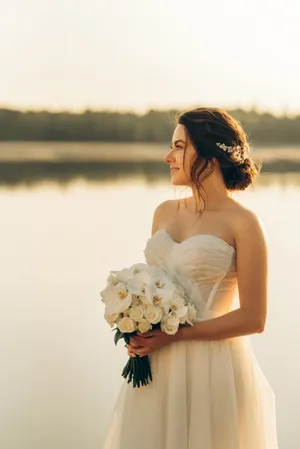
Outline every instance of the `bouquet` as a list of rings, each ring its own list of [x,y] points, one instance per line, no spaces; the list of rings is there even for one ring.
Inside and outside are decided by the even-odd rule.
[[[129,345],[130,337],[138,333],[144,333],[154,328],[159,328],[168,335],[173,335],[177,332],[180,325],[193,325],[196,315],[196,309],[189,301],[182,286],[177,284],[164,270],[157,266],[150,266],[144,263],[138,263],[118,271],[110,271],[105,289],[100,292],[101,299],[105,306],[105,319],[115,332],[114,341],[116,345],[121,338]],[[151,367],[148,356],[130,357],[121,375],[129,382],[133,382],[133,388],[147,385],[152,379]]]

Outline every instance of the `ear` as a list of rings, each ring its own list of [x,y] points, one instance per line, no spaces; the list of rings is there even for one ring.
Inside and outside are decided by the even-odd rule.
[[[217,167],[218,163],[218,159],[215,157],[213,157],[211,161],[213,166],[216,167]]]

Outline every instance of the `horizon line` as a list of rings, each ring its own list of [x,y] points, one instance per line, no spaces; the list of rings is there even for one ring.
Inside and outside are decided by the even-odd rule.
[[[157,106],[150,106],[143,108],[132,108],[104,106],[98,106],[100,107],[86,105],[78,108],[70,107],[60,107],[58,108],[49,106],[22,106],[0,103],[0,109],[5,109],[22,112],[38,112],[61,113],[81,114],[87,111],[96,112],[121,113],[126,114],[126,113],[140,115],[144,115],[152,111],[163,112],[167,112],[172,110],[181,111],[187,110],[201,106],[193,104],[194,105],[179,106],[173,105],[161,107]],[[275,117],[296,117],[300,115],[300,109],[292,112],[285,109],[287,108],[282,108],[281,112],[272,108],[264,108],[253,104],[252,106],[246,107],[239,105],[226,106],[218,105],[209,105],[203,102],[202,107],[218,107],[228,111],[235,111],[239,110],[247,113],[254,112],[258,114],[265,114],[269,113]]]

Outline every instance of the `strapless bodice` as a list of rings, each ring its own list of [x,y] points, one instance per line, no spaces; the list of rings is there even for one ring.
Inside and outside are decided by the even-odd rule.
[[[184,287],[189,298],[195,305],[197,309],[197,319],[202,320],[221,315],[231,310],[235,294],[237,290],[236,261],[236,250],[228,243],[224,240],[212,234],[199,234],[192,236],[181,242],[176,242],[166,230],[160,229],[151,237],[147,240],[144,252],[146,262],[150,265],[156,265],[166,270],[173,279]]]

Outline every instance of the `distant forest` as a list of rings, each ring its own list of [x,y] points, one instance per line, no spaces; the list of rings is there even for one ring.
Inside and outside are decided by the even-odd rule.
[[[104,111],[92,111],[88,109],[81,113],[38,111],[21,111],[3,108],[0,111],[0,141],[79,141],[90,142],[94,141],[105,142],[165,142],[170,140],[175,123],[174,118],[177,110],[170,110],[162,111],[150,110],[144,114]],[[240,109],[227,111],[242,123],[251,142],[265,145],[300,144],[300,115],[293,117],[282,116],[277,117],[269,113],[260,113],[254,110],[250,111],[244,111]]]

